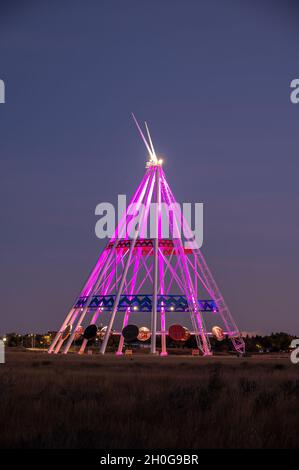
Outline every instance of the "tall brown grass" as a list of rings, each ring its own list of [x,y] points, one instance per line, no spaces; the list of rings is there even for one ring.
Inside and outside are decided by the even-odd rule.
[[[52,356],[29,353],[12,353],[7,355],[7,363],[0,366],[0,448],[99,448],[103,449],[124,448],[276,448],[299,448],[299,366],[292,365],[287,358],[270,360],[247,358],[223,359],[219,358],[173,357],[161,358],[146,356],[141,357],[87,356]]]

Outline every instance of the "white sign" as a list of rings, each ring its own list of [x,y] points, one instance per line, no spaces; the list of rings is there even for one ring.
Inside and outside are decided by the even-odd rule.
[[[294,349],[291,353],[290,359],[293,364],[298,364],[299,362],[299,339],[297,338],[298,339],[293,339],[290,346],[291,348],[295,348]]]
[[[290,87],[294,89],[291,93],[290,95],[290,99],[293,104],[295,104],[299,103],[299,79],[293,79],[291,82]]]
[[[4,104],[5,102],[5,86],[4,81],[0,79],[0,104]]]

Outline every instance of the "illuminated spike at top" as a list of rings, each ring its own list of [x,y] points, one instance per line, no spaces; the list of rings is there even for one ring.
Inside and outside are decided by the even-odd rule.
[[[156,155],[154,149],[150,136],[146,122],[145,124],[149,139],[149,144],[145,137],[137,120],[133,112],[132,111],[132,116],[143,141],[146,147],[149,154],[150,160],[148,163],[151,165],[158,165],[159,163]]]
[[[151,137],[147,123],[146,121],[145,124],[145,125],[148,137],[152,152],[155,157],[156,161],[158,161],[154,148]]]

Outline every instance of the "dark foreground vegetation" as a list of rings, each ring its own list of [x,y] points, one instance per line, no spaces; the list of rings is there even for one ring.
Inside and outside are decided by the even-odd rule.
[[[16,352],[7,354],[6,364],[0,366],[0,448],[176,448],[299,448],[299,365],[292,365],[287,354],[281,357],[264,356],[245,358],[203,358],[175,356],[164,358],[145,356],[141,357],[87,356],[50,356],[45,353]]]

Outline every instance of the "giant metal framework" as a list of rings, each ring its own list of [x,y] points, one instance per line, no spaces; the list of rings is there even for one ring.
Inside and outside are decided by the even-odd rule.
[[[245,350],[244,342],[224,299],[208,267],[201,251],[198,247],[186,248],[181,237],[174,236],[183,220],[184,230],[187,238],[192,238],[191,230],[183,216],[168,184],[162,166],[162,161],[157,158],[146,122],[147,139],[133,115],[138,129],[149,155],[145,174],[140,183],[112,238],[104,249],[81,292],[74,302],[52,343],[48,352],[57,354],[61,349],[65,355],[72,345],[79,327],[95,324],[103,314],[109,312],[109,319],[105,335],[101,343],[100,353],[104,354],[116,319],[122,315],[122,328],[126,327],[133,313],[143,312],[150,314],[151,345],[150,352],[156,354],[157,347],[156,336],[161,335],[161,356],[167,355],[166,342],[168,316],[172,314],[188,314],[199,350],[206,356],[212,353],[209,338],[211,334],[206,327],[207,315],[217,316],[217,321],[221,322],[226,335],[230,338],[236,351],[243,354]],[[162,225],[162,209],[165,205],[171,209],[170,226],[170,238],[165,238]],[[150,215],[154,221],[154,235],[150,239],[146,237]],[[138,222],[129,232],[128,228],[136,212],[139,216]],[[122,354],[124,346],[124,339],[121,333],[117,353]],[[82,354],[85,350],[88,340],[84,338],[78,353]],[[72,332],[66,340],[64,333],[66,329]]]

